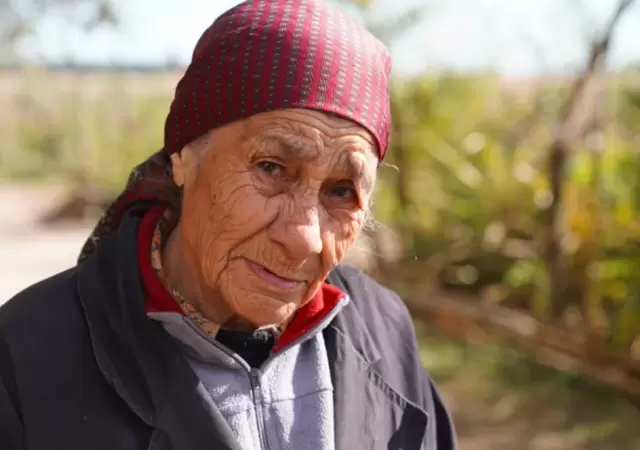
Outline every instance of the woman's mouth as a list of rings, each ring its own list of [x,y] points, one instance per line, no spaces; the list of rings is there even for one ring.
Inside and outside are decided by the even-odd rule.
[[[298,287],[302,282],[300,281],[284,278],[274,273],[265,267],[249,260],[245,260],[251,269],[259,278],[268,283],[278,287],[282,289],[288,290],[292,290]]]

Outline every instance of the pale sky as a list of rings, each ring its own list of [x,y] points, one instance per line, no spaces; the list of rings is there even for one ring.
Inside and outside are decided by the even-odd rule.
[[[392,45],[395,70],[399,73],[413,73],[425,69],[492,69],[508,75],[531,75],[542,71],[560,72],[575,68],[584,61],[588,31],[601,28],[619,0],[374,0],[376,16],[386,18],[400,13],[412,5],[423,3],[428,8],[425,20],[405,34]],[[36,35],[21,48],[22,55],[52,62],[74,61],[91,64],[127,63],[134,64],[163,64],[169,57],[186,63],[201,32],[221,13],[238,2],[233,0],[115,0],[121,19],[119,29],[100,29],[85,33],[70,27],[58,17],[52,16],[43,21]],[[610,67],[640,66],[640,0],[638,0],[622,21],[615,36]]]

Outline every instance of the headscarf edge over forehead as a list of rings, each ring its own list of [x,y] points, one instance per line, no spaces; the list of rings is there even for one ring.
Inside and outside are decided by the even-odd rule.
[[[141,201],[154,201],[179,206],[181,193],[172,180],[170,154],[181,151],[184,147],[214,128],[264,112],[290,108],[306,108],[330,113],[350,120],[368,130],[376,141],[380,160],[385,157],[390,131],[389,82],[391,59],[387,49],[359,23],[338,8],[320,0],[249,0],[229,10],[218,18],[202,35],[195,48],[191,63],[178,83],[165,125],[164,147],[133,170],[123,191],[105,212],[81,250],[79,262],[85,259],[98,244],[101,237],[118,227],[122,215],[134,204]]]

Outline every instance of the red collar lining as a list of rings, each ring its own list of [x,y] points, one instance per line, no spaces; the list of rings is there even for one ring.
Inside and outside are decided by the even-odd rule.
[[[182,309],[170,295],[161,282],[151,264],[151,244],[156,225],[165,211],[163,207],[155,207],[148,211],[141,222],[138,234],[137,244],[139,263],[145,298],[145,306],[147,312],[173,312],[183,314]]]

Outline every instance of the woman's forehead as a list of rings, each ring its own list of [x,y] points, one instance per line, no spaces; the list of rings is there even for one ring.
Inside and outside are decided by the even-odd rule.
[[[300,150],[300,147],[308,147],[313,143],[324,146],[349,146],[372,151],[376,154],[376,141],[368,130],[350,120],[329,113],[306,109],[284,109],[263,113],[250,118],[247,121],[245,132],[248,137],[263,137],[286,142],[294,150]]]

